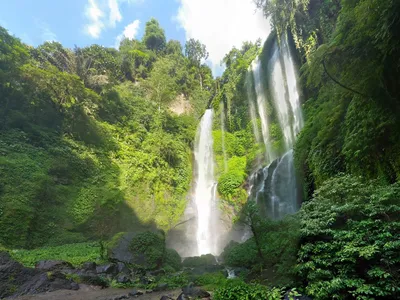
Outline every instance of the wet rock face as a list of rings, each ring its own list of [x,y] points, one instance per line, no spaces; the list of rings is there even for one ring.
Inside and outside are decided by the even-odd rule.
[[[39,261],[35,266],[36,269],[43,271],[50,271],[61,270],[67,268],[73,268],[72,264],[69,263],[64,261],[54,260],[42,260],[44,261]]]
[[[35,294],[43,292],[59,290],[60,289],[76,289],[76,284],[66,278],[65,275],[57,271],[52,272],[49,274],[41,269],[37,268],[34,269],[25,267],[21,264],[12,259],[10,255],[6,252],[0,252],[0,299],[11,296],[16,296],[30,294]],[[46,269],[53,269],[61,264],[47,263],[40,266]]]
[[[6,252],[0,252],[0,299],[11,295],[17,292],[20,286],[26,282],[33,277],[38,275],[40,273],[38,270],[25,268],[20,264],[12,259],[10,255]]]

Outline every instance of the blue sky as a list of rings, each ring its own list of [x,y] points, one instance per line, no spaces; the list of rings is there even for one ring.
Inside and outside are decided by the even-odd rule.
[[[81,47],[92,44],[114,47],[122,37],[135,38],[140,39],[143,35],[145,23],[152,17],[156,18],[165,30],[167,39],[175,39],[184,44],[185,40],[191,38],[199,39],[206,45],[210,55],[208,63],[213,69],[215,73],[221,73],[220,62],[225,54],[234,46],[239,47],[245,41],[254,41],[258,38],[266,38],[269,31],[269,25],[261,12],[257,11],[251,0],[0,0],[0,25],[6,28],[14,35],[20,38],[26,43],[36,46],[46,41],[55,40],[70,48],[76,45]]]

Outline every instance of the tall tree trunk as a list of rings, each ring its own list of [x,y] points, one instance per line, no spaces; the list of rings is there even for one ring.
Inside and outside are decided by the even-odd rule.
[[[259,240],[259,237],[255,228],[254,225],[250,225],[250,227],[254,237],[257,249],[258,255],[262,262],[263,264],[264,262],[264,260],[263,255],[261,249],[261,244]]]

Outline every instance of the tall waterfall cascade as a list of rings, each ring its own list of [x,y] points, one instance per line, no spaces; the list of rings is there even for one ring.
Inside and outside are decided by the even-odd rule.
[[[260,164],[259,169],[249,177],[249,199],[256,201],[264,214],[273,219],[279,219],[298,210],[299,206],[297,183],[294,165],[293,148],[296,137],[303,125],[303,118],[301,109],[296,70],[290,50],[287,36],[283,36],[279,44],[275,41],[268,54],[269,58],[259,57],[254,60],[248,73],[248,82],[249,112],[252,119],[254,134],[258,143],[262,139],[266,151],[264,163],[265,167]],[[280,137],[277,137],[276,131],[280,131]],[[261,128],[259,128],[257,119],[260,120]],[[275,131],[275,137],[270,131]]]
[[[216,188],[217,188],[217,183],[214,177],[214,166],[213,143],[212,135],[213,111],[209,108],[203,116],[200,123],[195,143],[195,161],[196,175],[193,202],[196,209],[196,217],[197,221],[196,232],[197,252],[192,255],[200,255],[210,253],[217,254],[218,248],[218,241],[215,232],[218,225],[219,213]]]

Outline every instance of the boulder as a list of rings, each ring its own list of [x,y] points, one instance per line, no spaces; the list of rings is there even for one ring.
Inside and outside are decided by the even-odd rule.
[[[43,261],[39,261],[35,266],[36,269],[43,271],[50,271],[61,270],[65,268],[73,268],[72,264],[69,263],[64,261],[58,260],[41,260]]]
[[[130,293],[129,291],[129,296],[136,297],[144,294],[143,293],[143,292],[140,291],[136,289],[133,289]]]
[[[128,299],[130,298],[129,295],[117,295],[119,296],[115,296],[111,298],[107,299],[108,300],[117,300]]]
[[[120,274],[116,277],[116,281],[119,283],[124,284],[130,282],[130,280],[129,276],[128,276],[125,274]]]
[[[10,296],[16,292],[17,292],[18,288],[33,277],[41,273],[39,270],[31,269],[23,267],[21,264],[13,260],[10,255],[6,252],[0,252],[0,299]]]
[[[82,265],[82,269],[86,271],[96,271],[96,268],[97,266],[95,262],[86,262]]]
[[[87,273],[88,274],[81,275],[80,277],[80,281],[85,284],[90,285],[98,286],[102,288],[105,288],[109,286],[107,280],[100,276],[99,275]]]
[[[210,297],[210,293],[209,293],[203,289],[196,287],[191,283],[186,287],[182,289],[183,294],[187,297],[198,298],[205,298]]]
[[[67,279],[65,275],[58,271],[50,272],[44,272],[43,270],[39,269],[26,268],[19,263],[13,260],[7,252],[0,252],[0,298],[11,296],[31,295],[39,293],[53,291],[63,289],[76,289],[76,285],[71,281]]]
[[[202,275],[207,273],[211,273],[218,272],[224,270],[223,266],[218,264],[216,259],[213,255],[209,254],[205,255],[203,255],[195,257],[188,257],[184,259],[182,263],[184,267],[186,273],[190,274],[191,275]]]
[[[184,259],[182,263],[184,267],[188,267],[192,268],[196,267],[213,266],[218,265],[216,258],[211,254],[208,254],[199,256],[192,257],[188,257]]]
[[[110,261],[121,262],[129,265],[133,264],[148,270],[152,270],[161,266],[164,258],[165,243],[163,234],[159,231],[147,231],[143,232],[136,232],[120,233],[114,236],[107,246],[107,251]]]
[[[108,264],[102,265],[96,267],[96,273],[98,274],[102,274],[117,275],[118,273],[118,268],[116,264],[112,263]]]
[[[162,300],[172,300],[174,299],[168,296],[164,295],[159,299]]]
[[[169,286],[168,287],[168,283],[159,283],[154,289],[155,292],[162,291],[163,291],[167,290]]]
[[[117,262],[117,266],[118,272],[119,273],[129,274],[130,272],[128,267],[125,263],[119,262]]]

